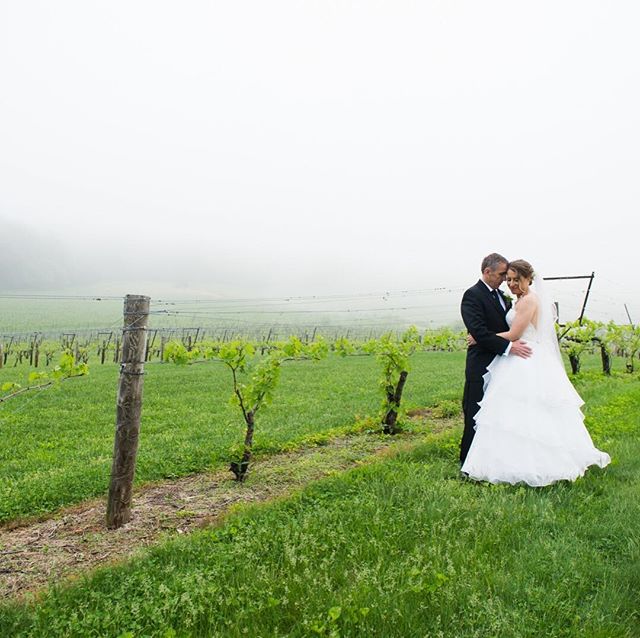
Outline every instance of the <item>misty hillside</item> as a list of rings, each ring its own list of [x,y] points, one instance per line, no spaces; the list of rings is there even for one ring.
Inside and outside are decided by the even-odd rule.
[[[49,237],[28,226],[1,219],[0,224],[0,282],[0,290],[7,291],[58,288],[71,284],[74,278],[73,274],[72,259],[58,239],[54,237]]]

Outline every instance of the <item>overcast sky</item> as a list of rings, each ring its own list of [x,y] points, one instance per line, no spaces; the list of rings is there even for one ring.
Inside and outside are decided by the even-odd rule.
[[[139,282],[223,295],[322,294],[472,285],[478,277],[481,257],[493,251],[528,260],[547,276],[597,273],[591,302],[595,318],[625,319],[624,302],[640,320],[640,278],[637,274],[640,189],[640,2],[528,1],[246,1],[127,2],[0,0],[0,207],[3,290],[15,288],[11,281],[49,289],[78,283],[95,293],[116,280],[126,293]]]

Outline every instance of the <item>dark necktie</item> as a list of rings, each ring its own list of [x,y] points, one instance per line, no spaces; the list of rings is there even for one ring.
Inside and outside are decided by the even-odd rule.
[[[495,301],[502,310],[502,305],[500,301],[499,296],[497,289],[493,289],[491,292],[492,296],[493,296]]]

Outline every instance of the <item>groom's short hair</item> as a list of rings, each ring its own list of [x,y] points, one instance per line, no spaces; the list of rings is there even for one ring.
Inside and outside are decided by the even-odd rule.
[[[481,266],[481,273],[484,273],[485,268],[489,268],[493,271],[497,269],[500,264],[509,264],[508,260],[503,256],[497,253],[492,253],[483,259]]]

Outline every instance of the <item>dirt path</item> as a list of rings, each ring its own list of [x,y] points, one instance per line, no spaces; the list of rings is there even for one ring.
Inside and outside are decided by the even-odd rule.
[[[197,475],[145,486],[135,491],[132,521],[118,530],[107,531],[104,524],[106,503],[104,498],[84,503],[61,511],[51,518],[12,529],[0,529],[0,598],[17,597],[40,589],[52,582],[78,575],[95,567],[129,557],[143,548],[177,534],[184,534],[214,521],[236,503],[261,501],[286,494],[324,476],[366,462],[387,451],[414,445],[422,437],[406,433],[392,438],[368,434],[339,438],[325,446],[302,449],[294,453],[276,455],[256,461],[245,483],[239,484],[232,480],[231,472],[224,471]]]

